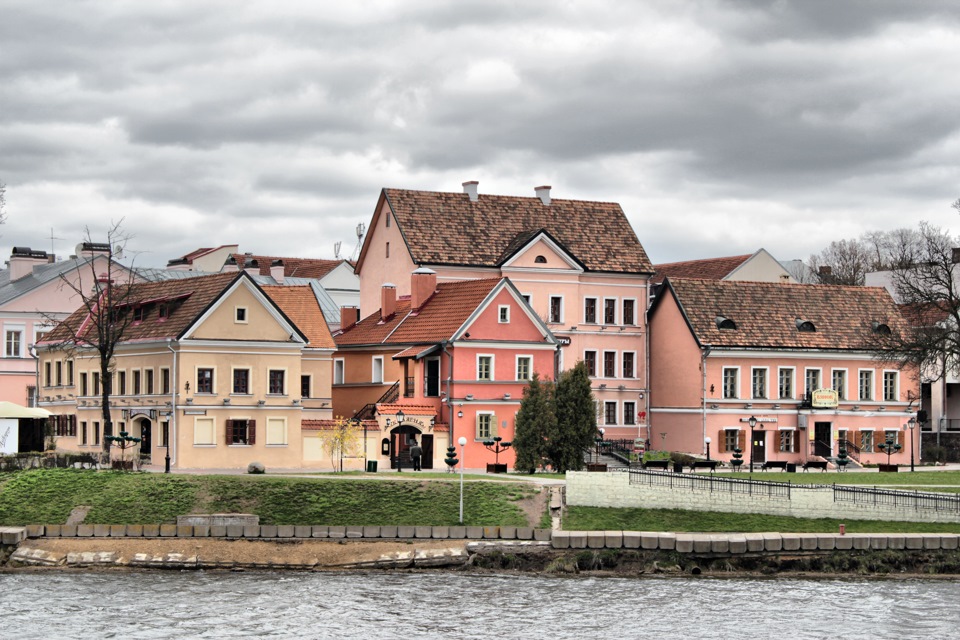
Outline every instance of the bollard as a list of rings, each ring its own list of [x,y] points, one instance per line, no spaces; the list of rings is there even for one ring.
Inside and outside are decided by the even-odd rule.
[[[841,536],[845,535],[845,524],[840,524],[839,527],[839,532]]]

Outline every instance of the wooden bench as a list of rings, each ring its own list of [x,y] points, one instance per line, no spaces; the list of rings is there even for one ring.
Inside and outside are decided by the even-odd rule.
[[[714,460],[697,460],[690,465],[691,471],[695,471],[698,469],[708,469],[712,472],[715,471],[718,461]]]
[[[823,472],[827,471],[827,461],[809,461],[804,463],[802,467],[804,472],[805,472],[812,468],[815,469],[819,469]]]
[[[651,468],[665,470],[663,471],[667,471],[671,460],[651,460],[643,463],[643,468],[646,469]]]
[[[768,461],[763,463],[761,467],[761,471],[765,471],[768,469],[778,469],[786,471],[787,463],[786,461]]]

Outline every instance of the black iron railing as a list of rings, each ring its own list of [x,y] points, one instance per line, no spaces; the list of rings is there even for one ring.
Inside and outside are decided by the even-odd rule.
[[[848,440],[842,439],[837,441],[840,448],[845,448],[848,456],[859,463],[860,459],[861,449],[856,445]]]
[[[848,502],[859,504],[891,506],[901,508],[911,508],[915,510],[926,510],[947,511],[960,513],[960,495],[943,493],[895,490],[887,490],[875,488],[846,486],[833,486],[834,502]]]
[[[786,483],[767,482],[693,474],[682,474],[667,472],[659,472],[630,469],[630,484],[646,484],[656,486],[667,486],[673,488],[720,493],[732,493],[763,496],[780,499],[790,500],[792,490],[799,488],[808,488]]]

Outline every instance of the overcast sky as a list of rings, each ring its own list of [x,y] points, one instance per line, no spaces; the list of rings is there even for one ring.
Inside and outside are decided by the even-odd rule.
[[[7,223],[0,228],[0,260],[18,245],[69,255],[88,227],[96,241],[121,218],[139,265],[159,266],[198,247],[238,243],[242,251],[281,256],[332,258],[337,240],[348,258],[356,246],[355,226],[369,221],[382,186],[457,192],[465,180],[479,180],[479,193],[533,196],[535,185],[552,184],[554,197],[619,202],[653,262],[735,255],[765,248],[781,260],[807,257],[833,240],[930,221],[956,233],[960,220],[949,204],[960,196],[960,10],[955,0],[630,1],[310,1],[74,1],[0,0],[0,181],[7,185]]]

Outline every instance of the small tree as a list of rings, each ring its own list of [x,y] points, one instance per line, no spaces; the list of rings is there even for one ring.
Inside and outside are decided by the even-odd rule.
[[[556,418],[553,407],[553,383],[542,383],[536,372],[523,391],[523,398],[516,419],[515,435],[512,443],[516,456],[515,467],[517,471],[534,474],[548,456],[548,435],[555,430]]]
[[[361,431],[357,422],[338,416],[335,420],[333,428],[323,431],[321,437],[323,449],[329,454],[332,468],[336,471],[343,471],[343,457],[357,455],[361,448]]]
[[[581,470],[584,465],[584,454],[592,445],[597,434],[596,414],[589,376],[584,362],[579,360],[573,368],[561,373],[556,386],[554,407],[556,419],[553,431],[548,434],[547,454],[553,468],[557,473],[564,473],[569,470]]]

